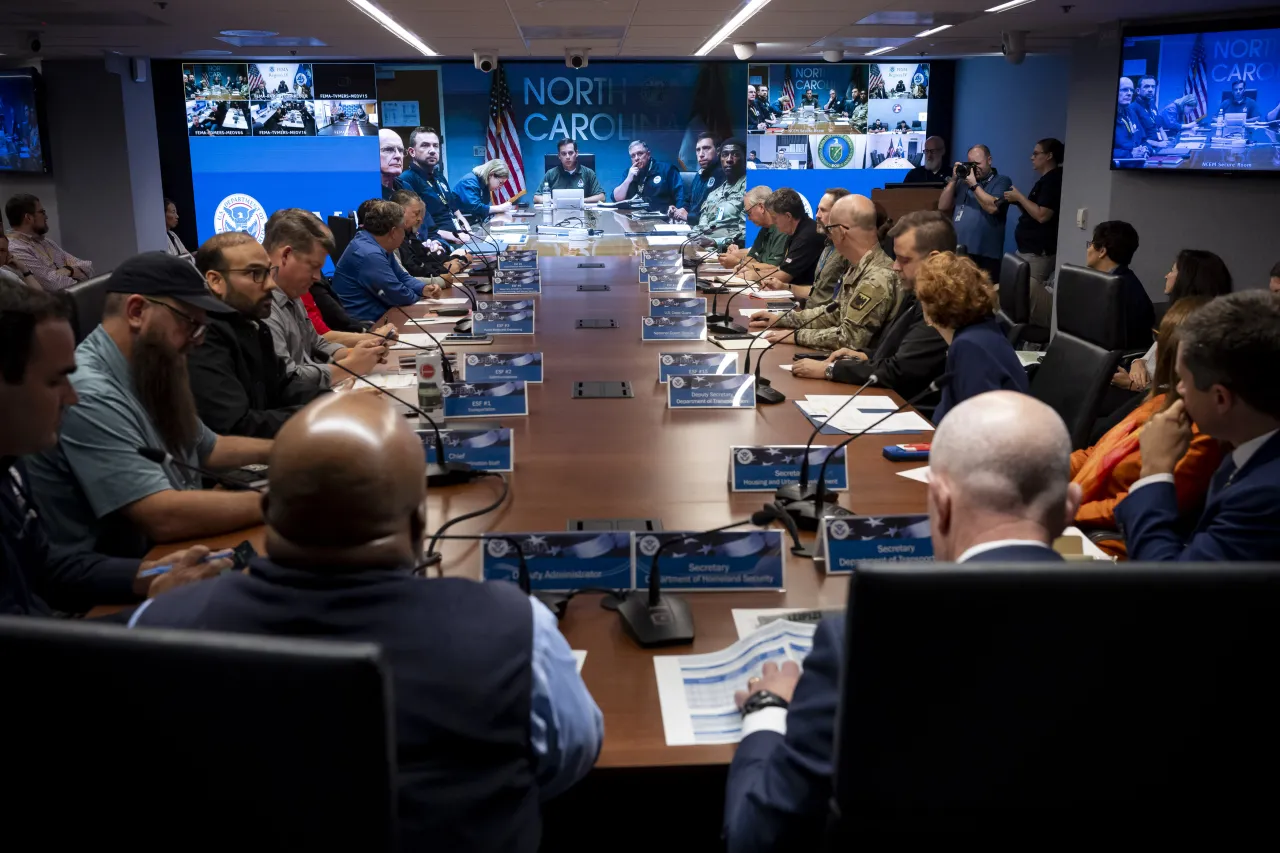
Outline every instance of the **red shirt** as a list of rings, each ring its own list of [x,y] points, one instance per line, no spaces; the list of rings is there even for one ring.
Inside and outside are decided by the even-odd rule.
[[[311,294],[308,292],[303,294],[301,298],[310,319],[318,335],[323,335],[331,331],[325,322]]]

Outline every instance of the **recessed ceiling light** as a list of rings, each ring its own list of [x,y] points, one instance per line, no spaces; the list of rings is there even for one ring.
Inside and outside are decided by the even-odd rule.
[[[367,0],[348,0],[348,2],[355,6],[398,38],[411,46],[424,56],[433,57],[439,54],[430,48],[415,34],[406,28],[385,12]]]
[[[894,49],[894,46],[884,46],[871,51],[866,52],[864,56],[877,56]]]
[[[695,52],[694,56],[705,56],[767,4],[771,0],[751,0],[738,13]]]
[[[921,32],[916,35],[916,38],[922,38],[930,36],[945,30],[951,28],[952,24],[944,24]]]
[[[998,13],[1033,2],[1033,0],[1009,0],[1009,1],[985,10],[988,13]]]
[[[198,49],[194,50],[183,51],[183,55],[190,56],[218,56],[231,55],[232,51],[228,50],[210,49]]]
[[[220,31],[220,35],[246,38],[255,37],[269,37],[278,35],[278,32],[274,31],[247,29],[231,29]]]

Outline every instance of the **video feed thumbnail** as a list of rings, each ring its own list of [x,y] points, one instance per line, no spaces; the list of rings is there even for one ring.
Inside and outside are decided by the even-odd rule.
[[[925,134],[921,133],[885,133],[868,135],[867,140],[867,167],[879,169],[910,169],[922,163]]]
[[[314,100],[326,100],[377,101],[374,64],[330,64],[326,63],[313,65],[314,79]]]
[[[228,64],[183,64],[185,98],[189,102],[195,100],[215,101],[246,100],[249,96],[249,84],[248,67],[244,64],[238,63]]]
[[[308,63],[250,63],[248,67],[249,99],[256,101],[267,101],[277,98],[286,98],[291,97],[302,100],[312,100],[313,78],[312,65]]]
[[[230,136],[249,136],[251,132],[249,121],[250,105],[248,101],[226,101],[188,100],[186,106],[189,136],[225,137]]]
[[[317,126],[314,102],[293,96],[280,96],[264,102],[251,102],[254,136],[317,136]]]
[[[319,136],[376,136],[378,132],[377,102],[372,100],[365,101],[353,100],[318,100],[314,102],[314,115],[315,133]]]

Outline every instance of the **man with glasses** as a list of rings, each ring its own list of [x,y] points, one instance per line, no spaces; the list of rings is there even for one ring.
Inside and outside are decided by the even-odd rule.
[[[1052,314],[1053,296],[1049,284],[1056,265],[1056,253],[1059,221],[1057,215],[1061,203],[1064,148],[1063,143],[1055,138],[1044,138],[1035,144],[1031,157],[1032,168],[1039,176],[1028,196],[1013,186],[1004,193],[1005,200],[1019,208],[1021,215],[1015,227],[1015,239],[1019,255],[1030,264],[1030,320],[1033,325],[1049,328]]]
[[[758,278],[775,271],[785,252],[787,236],[774,226],[772,214],[767,209],[766,202],[773,192],[770,187],[759,185],[746,192],[744,202],[746,218],[758,227],[757,234],[749,250],[731,243],[718,258],[720,265],[727,269],[739,269],[739,277]],[[720,277],[721,282],[728,277]]]
[[[294,412],[322,392],[319,387],[290,384],[285,362],[276,354],[270,329],[263,321],[272,313],[272,293],[277,290],[268,254],[252,236],[241,232],[223,232],[206,241],[195,254],[196,265],[211,292],[235,312],[212,316],[203,344],[188,357],[190,380],[200,417],[208,427],[221,434],[272,438]]]
[[[921,165],[914,167],[903,179],[903,183],[945,183],[950,174],[945,164],[946,150],[946,143],[941,137],[931,136],[925,140]]]
[[[57,446],[28,458],[31,491],[54,546],[115,556],[140,557],[154,544],[215,536],[261,523],[261,500],[255,491],[202,490],[201,476],[186,466],[228,470],[265,462],[272,443],[260,439],[216,435],[200,419],[190,385],[186,358],[204,337],[209,315],[234,311],[209,293],[202,278],[188,262],[162,252],[149,252],[129,258],[109,278],[102,322],[76,349],[76,370],[70,379],[79,400],[65,410]],[[138,448],[151,448],[168,454],[159,464],[139,456]]]
[[[393,192],[409,187],[401,177],[404,170],[405,147],[402,139],[396,131],[383,127],[379,132],[381,185],[382,198],[389,199]]]
[[[322,337],[316,331],[300,298],[320,279],[325,262],[334,247],[333,238],[327,227],[311,212],[295,208],[276,211],[267,221],[263,246],[269,257],[275,288],[269,292],[274,307],[264,320],[270,329],[276,353],[284,362],[291,395],[301,396],[330,388],[335,379],[340,382],[349,377],[348,370],[363,375],[373,370],[387,355],[386,341],[381,336],[394,336],[395,327],[389,324],[371,334],[329,331]],[[332,362],[342,366],[335,369]]]
[[[19,263],[48,291],[64,290],[77,282],[86,280],[94,275],[92,263],[70,255],[46,236],[49,229],[47,213],[37,196],[18,193],[9,199],[5,207],[5,214],[11,228],[10,252],[15,260]]]

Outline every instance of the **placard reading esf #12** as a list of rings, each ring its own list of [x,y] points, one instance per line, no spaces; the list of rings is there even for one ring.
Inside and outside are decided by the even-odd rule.
[[[521,554],[528,571],[532,589],[544,591],[571,591],[584,588],[627,589],[633,587],[633,534],[629,532],[545,532],[539,533],[487,534],[484,539],[483,574],[486,581],[501,580],[518,582]],[[514,544],[521,546],[518,554]]]
[[[765,589],[780,590],[784,588],[784,554],[782,530],[747,530],[710,533],[686,532],[643,533],[636,536],[636,585],[640,590],[647,587],[655,554],[658,558],[659,577],[662,589],[711,591],[720,590]]]

